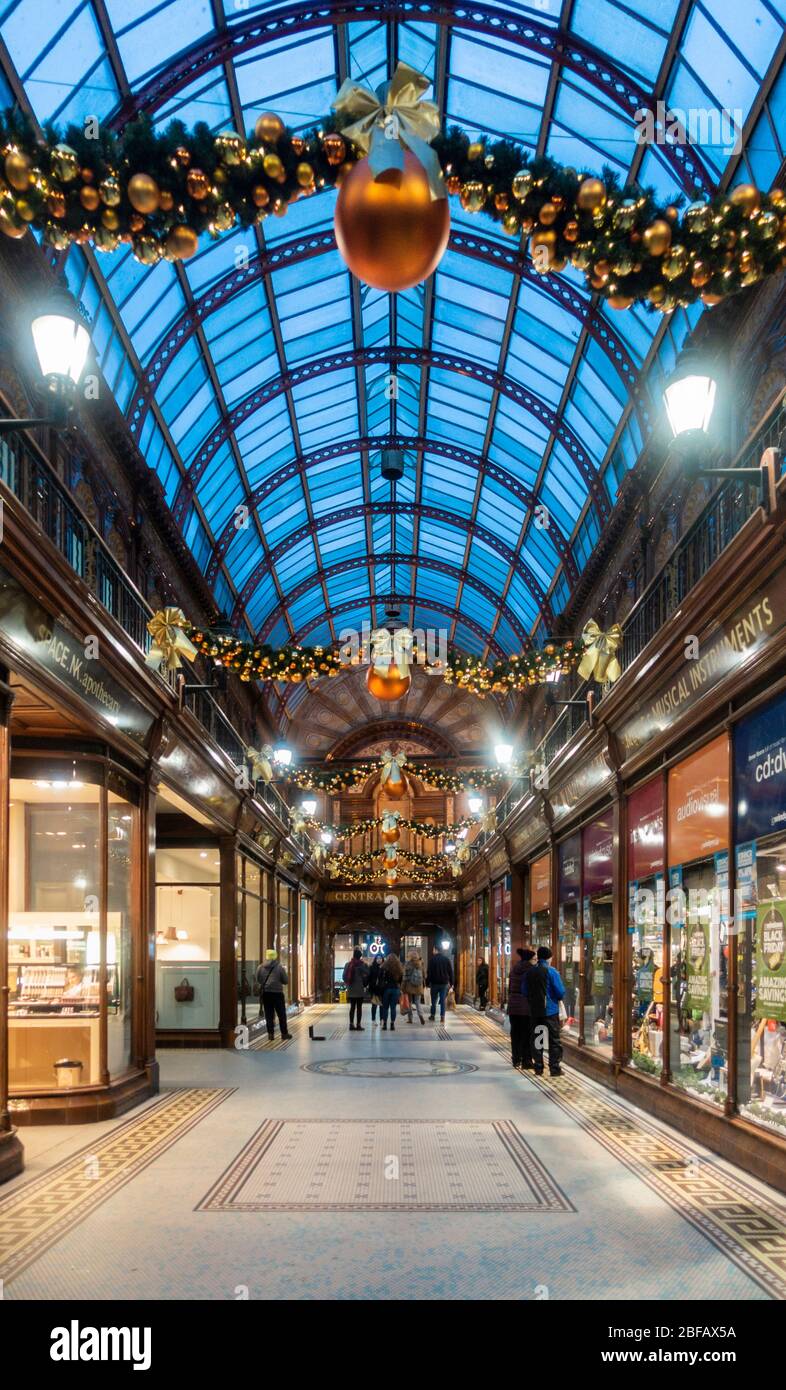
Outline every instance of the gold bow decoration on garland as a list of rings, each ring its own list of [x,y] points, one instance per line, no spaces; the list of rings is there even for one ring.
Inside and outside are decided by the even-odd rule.
[[[407,756],[403,753],[394,754],[388,749],[383,752],[381,759],[381,770],[380,785],[384,786],[387,781],[391,781],[396,784],[402,781],[402,770],[407,762]]]
[[[272,764],[273,752],[271,745],[266,744],[260,749],[256,749],[249,745],[246,750],[246,756],[249,761],[251,776],[254,781],[260,780],[267,784],[273,780],[273,768]]]
[[[481,822],[481,827],[483,831],[490,832],[495,830],[497,825],[497,819],[496,808],[490,808],[483,816]]]
[[[399,62],[391,80],[379,85],[375,92],[346,78],[333,103],[343,136],[353,142],[367,157],[375,179],[389,168],[404,170],[404,146],[418,159],[426,171],[432,200],[447,197],[439,159],[430,144],[442,129],[437,103],[421,99],[432,83],[426,76],[403,62]]]
[[[382,817],[382,830],[389,832],[399,828],[400,813],[396,811],[386,811]]]
[[[386,628],[373,630],[370,640],[371,664],[374,671],[382,677],[387,677],[390,665],[396,666],[402,679],[407,676],[412,658],[414,638],[413,633],[405,627],[392,633]]]
[[[184,656],[193,662],[198,654],[197,650],[186,635],[184,629],[188,624],[182,609],[175,607],[168,607],[156,612],[147,624],[147,629],[153,639],[153,644],[145,659],[146,665],[157,671],[163,663],[167,671],[177,670],[182,664],[180,657]]]
[[[585,626],[582,633],[584,651],[578,667],[578,674],[583,679],[593,678],[601,684],[617,682],[621,674],[621,666],[616,654],[622,643],[623,634],[620,625],[615,623],[607,632],[603,632],[595,620],[590,620]]]

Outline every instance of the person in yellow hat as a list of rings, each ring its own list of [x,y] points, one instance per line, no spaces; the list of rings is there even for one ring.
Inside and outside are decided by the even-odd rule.
[[[260,988],[261,1010],[264,1014],[269,1039],[273,1041],[275,1034],[275,1018],[278,1018],[282,1041],[290,1038],[287,1022],[285,986],[289,983],[286,970],[279,960],[278,953],[275,949],[268,949],[265,954],[265,962],[258,967],[256,978]]]

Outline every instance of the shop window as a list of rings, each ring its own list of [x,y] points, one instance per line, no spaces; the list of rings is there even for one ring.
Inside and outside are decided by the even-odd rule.
[[[583,847],[583,922],[585,951],[584,1037],[588,1045],[611,1051],[614,1021],[613,978],[613,830],[610,814],[586,826],[582,834]]]
[[[762,841],[749,843],[737,848],[737,884],[741,894],[738,921],[738,1065],[737,1095],[740,1112],[747,1118],[781,1135],[786,1135],[786,837],[768,837]]]
[[[559,846],[558,955],[557,965],[565,985],[564,1005],[566,1014],[563,1025],[565,1034],[578,1040],[580,1029],[581,986],[582,973],[582,926],[580,914],[581,842],[578,834]]]
[[[107,824],[107,941],[106,960],[108,987],[107,992],[107,1051],[110,1076],[116,1076],[129,1068],[131,1062],[132,992],[132,932],[136,903],[136,879],[134,870],[137,854],[138,829],[136,808],[121,795],[110,789],[108,793]]]
[[[156,857],[156,1024],[161,1030],[207,1028],[217,1028],[219,1021],[220,901],[220,859],[217,847],[159,848]]]
[[[628,800],[627,814],[628,832],[628,939],[630,944],[632,989],[631,1010],[632,1063],[638,1070],[652,1074],[660,1073],[663,1065],[665,883],[664,823],[663,818],[664,796],[663,777],[656,777],[632,793]]]
[[[551,948],[552,944],[551,891],[551,855],[547,854],[530,866],[530,944],[534,949],[543,946]]]

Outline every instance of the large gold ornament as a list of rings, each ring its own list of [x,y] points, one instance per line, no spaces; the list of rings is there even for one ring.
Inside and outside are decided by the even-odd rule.
[[[511,187],[514,198],[519,201],[523,202],[531,191],[533,186],[533,179],[531,173],[527,170],[520,170],[513,178]]]
[[[231,166],[239,165],[245,156],[246,148],[243,138],[234,131],[228,131],[218,135],[214,141],[216,152],[224,164]]]
[[[750,184],[740,184],[731,190],[728,196],[731,204],[742,211],[745,216],[750,216],[759,208],[761,200],[760,194],[757,188]]]
[[[79,172],[79,162],[76,152],[69,146],[63,143],[59,143],[53,148],[50,158],[51,169],[56,178],[63,182],[71,182],[76,178]]]
[[[473,214],[481,211],[484,206],[486,197],[486,187],[480,180],[469,180],[460,187],[460,201],[463,209]]]
[[[198,235],[192,227],[184,224],[178,224],[172,228],[167,238],[167,248],[173,259],[186,259],[195,254],[198,249]]]
[[[398,666],[392,661],[388,666],[386,674],[382,675],[376,668],[370,666],[367,674],[366,681],[368,692],[383,702],[390,702],[403,698],[411,686],[411,678],[410,674],[402,675]]]
[[[671,244],[672,232],[670,224],[664,219],[658,217],[644,231],[642,235],[642,243],[648,255],[655,256],[663,256]]]
[[[141,214],[148,215],[158,209],[160,196],[159,188],[155,180],[149,174],[137,173],[132,176],[128,184],[128,199],[134,209]]]
[[[186,176],[186,188],[189,196],[196,200],[200,201],[206,198],[209,191],[210,185],[209,179],[204,171],[198,168],[190,168]]]
[[[99,184],[99,193],[103,202],[109,207],[115,207],[119,205],[121,201],[121,191],[119,183],[117,179],[114,175],[109,175]]]
[[[393,293],[407,289],[425,280],[436,268],[446,248],[450,229],[449,208],[447,198],[433,198],[425,169],[416,157],[406,150],[403,154],[404,169],[388,168],[375,179],[367,157],[358,162],[342,184],[335,210],[335,233],[340,252],[352,272],[360,279],[376,288]]]
[[[17,192],[23,192],[28,188],[31,181],[31,161],[27,155],[15,149],[11,149],[5,157],[4,166],[5,176],[10,186]]]
[[[275,113],[263,113],[255,123],[255,138],[261,143],[271,145],[276,143],[283,136],[285,128],[282,119]]]
[[[606,199],[606,187],[601,179],[593,177],[588,177],[583,180],[579,187],[576,198],[577,206],[583,211],[595,212],[604,206]]]

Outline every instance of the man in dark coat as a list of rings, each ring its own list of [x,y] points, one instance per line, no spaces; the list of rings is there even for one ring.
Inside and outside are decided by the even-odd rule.
[[[531,969],[535,954],[534,950],[527,948],[517,948],[516,953],[518,959],[513,962],[509,976],[508,999],[508,1010],[510,1029],[512,1064],[515,1068],[533,1070],[532,1045],[532,1022],[529,1002],[524,991],[525,987],[525,977]]]
[[[441,1014],[441,1023],[445,1022],[446,1001],[448,990],[454,983],[452,964],[448,956],[444,954],[439,946],[435,946],[428,967],[426,983],[430,989],[430,1020],[435,1021],[436,1010],[439,1005]]]
[[[479,996],[479,1006],[482,1011],[486,1006],[489,982],[489,970],[488,965],[482,957],[477,961],[476,978],[476,989]]]

